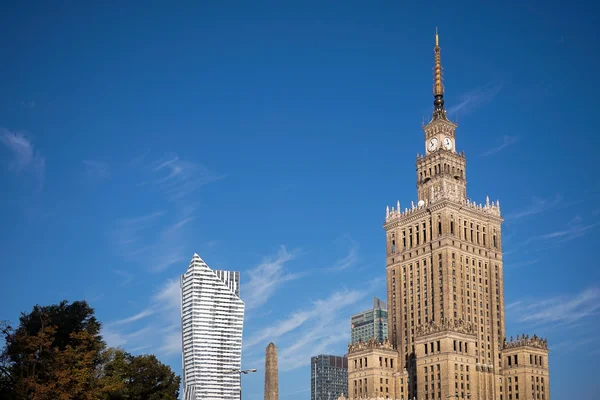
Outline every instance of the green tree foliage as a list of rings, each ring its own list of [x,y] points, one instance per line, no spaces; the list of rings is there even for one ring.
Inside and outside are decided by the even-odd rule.
[[[13,368],[9,360],[5,357],[3,353],[0,353],[0,399],[10,399],[12,395],[14,386],[14,377]],[[7,321],[2,321],[0,324],[0,332],[4,332],[9,326]]]
[[[113,353],[104,367],[103,386],[111,389],[105,392],[108,396],[103,398],[110,400],[176,400],[179,393],[180,378],[173,373],[169,367],[163,364],[153,355],[147,355],[133,356],[120,349],[112,349]]]
[[[35,306],[30,314],[21,314],[18,327],[14,329],[6,324],[0,325],[0,330],[6,341],[0,357],[0,398],[10,400],[173,400],[178,399],[180,378],[173,373],[169,367],[159,362],[154,355],[133,356],[120,349],[106,348],[100,334],[101,324],[96,320],[93,309],[85,302],[62,303],[45,307]]]

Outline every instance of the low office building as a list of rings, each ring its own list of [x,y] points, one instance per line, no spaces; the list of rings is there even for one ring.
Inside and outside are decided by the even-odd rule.
[[[311,357],[311,400],[336,400],[341,393],[348,395],[348,359],[344,356],[322,355]]]

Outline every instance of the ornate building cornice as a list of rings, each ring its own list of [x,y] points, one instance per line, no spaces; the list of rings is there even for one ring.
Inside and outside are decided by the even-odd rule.
[[[401,398],[393,399],[389,397],[378,396],[376,397],[355,397],[356,400],[404,400],[404,397]],[[337,399],[338,400],[347,400],[350,398],[346,398],[342,393]]]
[[[486,196],[486,202],[478,204],[470,199],[463,199],[459,197],[458,192],[444,187],[438,193],[431,187],[433,201],[425,200],[416,205],[413,200],[410,208],[406,208],[403,212],[400,207],[400,203],[398,200],[396,208],[392,208],[386,207],[386,216],[384,226],[387,229],[393,228],[399,225],[416,221],[431,212],[448,208],[465,212],[476,218],[487,217],[499,223],[503,221],[500,211],[500,205],[499,201],[494,202],[489,200]]]
[[[476,336],[476,333],[473,326],[470,322],[465,322],[462,318],[456,319],[448,319],[444,318],[439,323],[432,320],[425,324],[419,325],[416,330],[416,337],[439,333],[449,331],[464,334]]]
[[[443,159],[442,155],[449,155],[453,157],[464,159],[466,162],[466,158],[464,150],[460,152],[456,152],[442,148],[436,150],[428,154],[429,155],[417,154],[416,158],[417,166],[421,163],[425,163],[431,160],[441,160]]]
[[[394,350],[393,344],[386,339],[385,341],[381,342],[375,339],[371,339],[365,342],[360,341],[354,344],[350,343],[348,346],[348,354],[349,354],[366,350],[371,350],[375,349],[384,350]]]
[[[548,350],[548,344],[547,339],[541,338],[536,335],[531,336],[523,334],[522,336],[517,335],[515,340],[511,335],[509,341],[506,341],[506,338],[504,338],[503,349],[512,349],[520,347],[530,347],[537,348],[543,350]]]

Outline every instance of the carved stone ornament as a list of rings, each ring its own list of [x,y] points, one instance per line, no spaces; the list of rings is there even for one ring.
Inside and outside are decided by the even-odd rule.
[[[387,339],[381,342],[376,339],[371,339],[364,342],[360,341],[354,344],[348,344],[348,353],[351,353],[369,349],[374,349],[393,350],[394,348],[393,346]]]
[[[541,338],[536,335],[531,336],[523,334],[524,335],[517,335],[516,339],[515,341],[511,335],[509,342],[506,342],[506,337],[504,340],[504,349],[508,349],[513,348],[524,346],[528,346],[545,350],[548,350],[548,346],[547,339]]]
[[[473,325],[469,322],[465,322],[462,318],[454,319],[456,320],[443,318],[439,323],[433,320],[426,323],[418,326],[416,332],[417,336],[419,336],[431,334],[449,330],[454,331],[459,333],[470,334],[474,334]]]

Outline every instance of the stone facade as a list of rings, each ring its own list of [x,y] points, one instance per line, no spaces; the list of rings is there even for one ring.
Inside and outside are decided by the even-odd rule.
[[[471,324],[466,324],[461,320],[443,320],[441,324],[431,321],[417,330],[415,344],[415,355],[417,374],[417,399],[433,398],[433,393],[440,392],[440,388],[444,387],[453,388],[460,398],[464,398],[466,393],[478,393],[478,386],[476,378],[478,365],[476,361],[476,346],[477,336]],[[476,396],[474,398],[485,398]]]
[[[394,375],[396,372],[398,364],[398,353],[389,341],[380,342],[375,339],[364,342],[361,341],[355,344],[350,344],[348,348],[348,398],[353,400],[357,399],[381,396],[385,398],[394,398],[398,389]]]
[[[278,359],[277,348],[272,341],[266,348],[265,365],[264,399],[265,400],[278,400]]]
[[[547,341],[536,336],[530,337],[527,335],[517,335],[516,341],[511,337],[509,341],[504,344],[502,355],[503,361],[504,381],[502,387],[505,399],[550,399],[548,360],[548,350]]]
[[[396,397],[402,399],[471,398],[481,400],[516,400],[516,379],[519,383],[518,400],[537,399],[549,400],[548,352],[546,342],[540,338],[506,342],[503,273],[502,218],[499,201],[490,201],[489,196],[480,204],[467,197],[466,160],[464,153],[456,150],[456,124],[448,120],[444,106],[440,54],[436,36],[435,58],[434,111],[431,121],[424,126],[425,154],[416,156],[417,199],[404,208],[397,202],[395,207],[387,207],[385,216],[388,323],[390,345],[397,354],[398,361],[395,366]],[[354,389],[354,381],[349,379],[349,398],[357,399]],[[372,380],[384,371],[369,371]],[[376,396],[366,387],[369,398]],[[385,349],[389,359],[392,350]]]
[[[380,396],[378,397],[362,397],[357,399],[362,400],[380,400],[393,399],[391,398],[387,398]],[[338,399],[336,400],[347,400],[350,398],[346,398],[343,393],[338,397]],[[398,400],[400,399],[396,399],[394,400]]]

